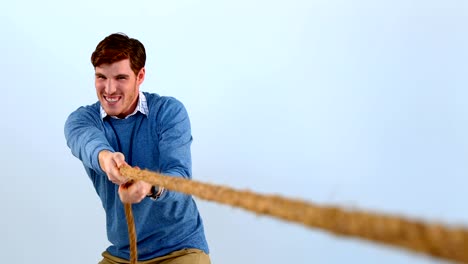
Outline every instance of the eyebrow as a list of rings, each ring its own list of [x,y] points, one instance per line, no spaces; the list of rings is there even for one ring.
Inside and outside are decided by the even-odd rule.
[[[117,78],[121,77],[128,78],[129,78],[129,75],[127,74],[118,74],[114,77]],[[96,72],[95,75],[97,77],[106,77],[106,78],[108,77],[101,73],[97,72]]]
[[[119,74],[115,77],[117,78],[122,77],[129,78],[129,75],[127,74]]]

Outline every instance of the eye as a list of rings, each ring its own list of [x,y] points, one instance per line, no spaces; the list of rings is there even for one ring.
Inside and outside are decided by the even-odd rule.
[[[120,80],[124,80],[127,78],[124,76],[118,76],[117,79]]]
[[[102,80],[106,79],[106,77],[101,75],[97,75],[99,76],[96,76],[96,79]]]

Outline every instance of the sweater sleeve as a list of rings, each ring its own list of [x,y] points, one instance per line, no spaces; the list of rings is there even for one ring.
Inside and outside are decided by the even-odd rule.
[[[191,171],[192,164],[191,161],[191,148],[192,139],[190,122],[187,111],[181,102],[173,98],[169,98],[161,107],[161,110],[157,118],[159,142],[159,150],[160,154],[159,159],[159,166],[162,174],[190,179],[192,178]],[[166,191],[164,195],[160,198],[164,200],[169,199],[171,200],[176,199],[182,194],[170,191]]]
[[[100,123],[99,114],[93,113],[91,107],[81,107],[69,115],[65,123],[64,132],[67,144],[74,156],[81,160],[84,165],[98,173],[105,174],[102,170],[99,164],[98,155],[100,151],[105,150],[114,151],[106,139],[105,134]]]

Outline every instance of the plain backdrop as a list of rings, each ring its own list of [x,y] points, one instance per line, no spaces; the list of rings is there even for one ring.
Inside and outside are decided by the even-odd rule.
[[[90,55],[100,40],[113,32],[123,32],[142,41],[147,49],[146,79],[141,90],[176,97],[185,104],[191,119],[194,139],[192,149],[194,178],[201,181],[305,200],[323,205],[337,205],[468,227],[468,103],[468,5],[466,1],[400,0],[393,1],[285,0],[71,1],[1,1],[0,6],[0,70],[2,98],[0,141],[1,174],[0,263],[97,263],[108,244],[105,232],[105,216],[99,200],[81,164],[67,148],[63,134],[63,125],[68,115],[79,106],[94,103],[96,99]],[[213,264],[253,263],[443,263],[424,256],[351,238],[343,238],[321,231],[196,199],[204,221]]]

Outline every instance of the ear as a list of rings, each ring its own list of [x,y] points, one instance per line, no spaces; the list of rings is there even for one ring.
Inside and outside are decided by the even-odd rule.
[[[142,85],[140,84],[144,81],[145,75],[145,67],[144,67],[141,69],[140,70],[137,76],[137,80],[136,80],[138,85]]]

